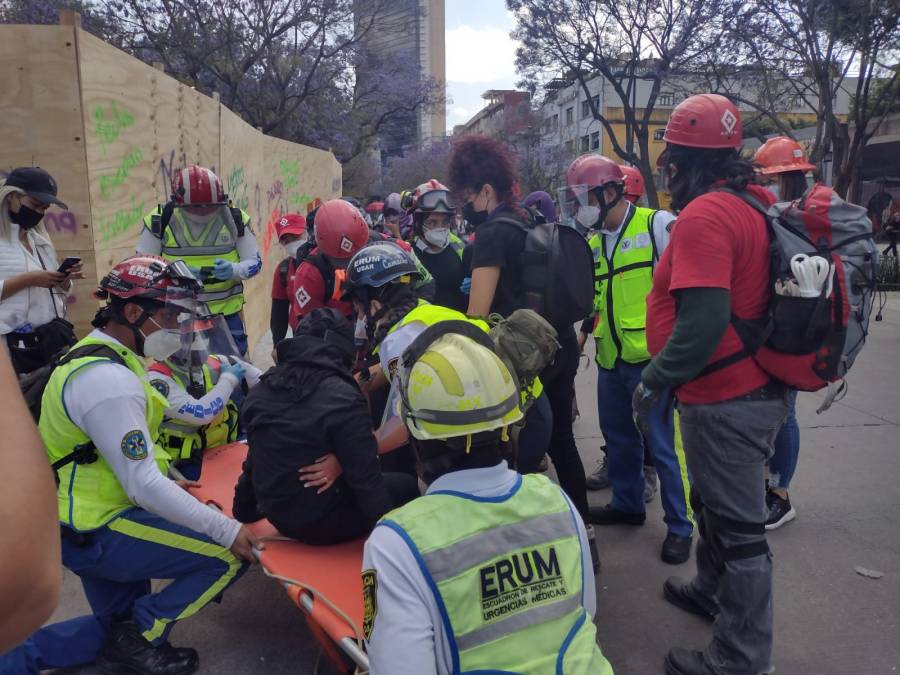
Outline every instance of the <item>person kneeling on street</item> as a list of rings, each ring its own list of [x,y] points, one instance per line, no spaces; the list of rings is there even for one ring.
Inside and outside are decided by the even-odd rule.
[[[318,308],[298,324],[296,336],[277,345],[278,363],[247,396],[242,412],[250,449],[236,488],[233,511],[238,519],[247,523],[266,517],[284,535],[315,545],[331,545],[366,535],[383,514],[419,495],[417,480],[410,475],[381,472],[367,402],[350,372],[356,353],[353,338],[353,326],[334,308]],[[315,464],[339,466],[339,478],[311,485],[300,469]]]
[[[613,670],[598,646],[592,616],[597,608],[586,529],[570,499],[544,475],[519,475],[504,462],[509,426],[522,418],[517,380],[495,352],[492,341],[480,328],[462,320],[435,323],[420,334],[404,352],[398,370],[402,400],[401,413],[411,436],[420,477],[429,485],[426,494],[382,518],[365,545],[363,562],[364,628],[372,675],[473,672],[548,672],[611,675]]]
[[[235,442],[238,438],[238,404],[232,399],[237,388],[248,389],[258,383],[262,371],[237,356],[238,350],[232,339],[224,317],[220,315],[209,316],[207,309],[194,323],[190,332],[183,335],[181,349],[167,359],[154,362],[148,370],[150,385],[168,399],[168,404],[161,427],[160,444],[168,451],[174,464],[185,478],[195,480],[199,478],[204,450]],[[226,347],[225,353],[210,354],[212,344]]]
[[[14,650],[0,658],[0,673],[38,673],[41,669],[77,667],[95,662],[101,673],[129,672],[144,675],[188,675],[199,668],[199,657],[194,649],[172,647],[166,638],[176,621],[189,618],[228,589],[254,559],[252,547],[258,544],[247,528],[196,500],[166,476],[170,456],[155,442],[167,402],[148,382],[141,356],[165,360],[179,348],[183,324],[196,321],[195,299],[201,285],[184,263],[153,256],[134,256],[115,266],[101,281],[97,296],[109,302],[93,319],[94,331],[77,343],[51,374],[44,390],[38,428],[57,478],[63,564],[80,578],[93,614],[44,627]],[[150,579],[169,579],[173,582],[154,593]]]

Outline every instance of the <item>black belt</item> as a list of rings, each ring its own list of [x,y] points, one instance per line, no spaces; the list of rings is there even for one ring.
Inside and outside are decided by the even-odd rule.
[[[728,400],[733,401],[760,401],[784,398],[786,394],[787,388],[783,383],[774,381],[741,395]]]

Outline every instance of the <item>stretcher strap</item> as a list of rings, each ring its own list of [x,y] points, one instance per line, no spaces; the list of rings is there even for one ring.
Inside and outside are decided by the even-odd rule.
[[[361,633],[352,619],[343,611],[323,594],[319,593],[315,588],[307,584],[291,578],[282,576],[271,572],[262,565],[261,566],[264,574],[270,578],[299,588],[311,594],[314,600],[322,602],[349,625],[352,629],[354,633],[354,638],[360,650],[364,650],[364,641]],[[265,542],[272,541],[293,542],[297,541],[288,537],[278,536],[261,537],[258,541]],[[357,667],[357,672],[360,672]]]

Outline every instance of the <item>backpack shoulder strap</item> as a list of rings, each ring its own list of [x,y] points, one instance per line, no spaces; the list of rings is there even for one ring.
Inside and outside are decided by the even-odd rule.
[[[746,191],[739,191],[724,187],[722,188],[718,188],[714,191],[732,195],[740,199],[762,214],[768,222],[769,218],[768,213],[768,208],[757,199]]]
[[[288,285],[288,274],[292,257],[287,257],[279,263],[277,270],[280,285],[286,289]]]
[[[237,237],[243,237],[246,231],[246,227],[241,209],[236,207],[229,207],[232,217],[237,229]]]
[[[320,254],[309,255],[305,260],[316,268],[322,276],[325,288],[323,302],[327,304],[334,292],[334,266],[328,261],[326,257]]]
[[[160,213],[151,215],[151,233],[160,240],[164,239],[165,231],[169,224],[174,211],[174,203],[170,201],[163,205],[157,207]]]
[[[493,223],[504,224],[511,225],[527,233],[529,231],[534,227],[535,223],[527,223],[521,220],[514,218],[505,216],[501,216],[487,222],[484,224]]]
[[[95,356],[126,366],[125,361],[120,354],[109,346],[92,344],[74,348],[64,355],[54,364],[54,368],[80,358]],[[71,462],[89,462],[96,458],[96,445],[90,440],[87,444],[78,446],[72,451],[55,462],[51,465],[58,482],[58,470]]]

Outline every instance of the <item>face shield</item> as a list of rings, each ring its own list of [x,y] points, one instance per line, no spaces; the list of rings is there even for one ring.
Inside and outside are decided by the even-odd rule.
[[[601,186],[587,185],[574,185],[558,189],[558,198],[560,206],[560,223],[573,228],[585,235],[591,230],[600,226],[604,214],[595,197],[591,205],[591,192]]]
[[[205,226],[215,219],[220,218],[225,219],[225,222],[233,224],[233,219],[231,215],[231,210],[227,203],[212,203],[208,204],[173,204],[173,217],[179,217],[184,219],[189,225],[200,226]]]
[[[240,353],[234,341],[224,316],[210,314],[205,303],[196,303],[192,309],[181,312],[178,318],[179,342],[179,349],[170,359],[177,366],[187,369],[201,368],[211,356],[223,357],[227,360],[240,357]]]

